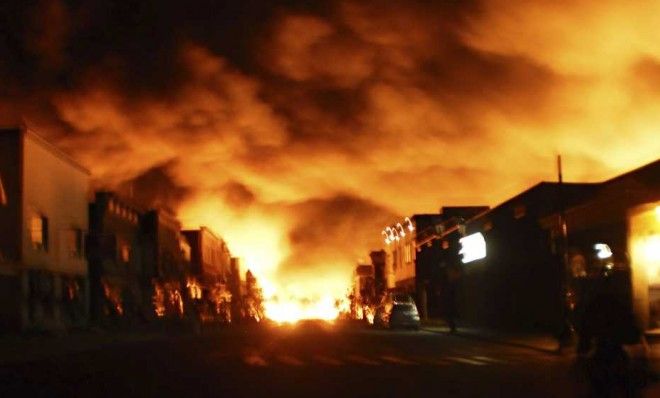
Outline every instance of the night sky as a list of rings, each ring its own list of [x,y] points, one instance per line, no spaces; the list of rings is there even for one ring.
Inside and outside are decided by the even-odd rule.
[[[304,281],[323,272],[346,274],[358,258],[380,245],[380,229],[400,216],[435,211],[442,205],[494,205],[539,181],[556,179],[555,156],[562,153],[566,180],[597,181],[656,160],[660,151],[660,27],[660,1],[313,1],[132,1],[8,1],[0,5],[0,123],[6,125],[22,120],[92,170],[95,187],[127,191],[130,185],[138,199],[174,209],[187,226],[209,225],[226,238],[235,253],[247,257],[250,267]]]

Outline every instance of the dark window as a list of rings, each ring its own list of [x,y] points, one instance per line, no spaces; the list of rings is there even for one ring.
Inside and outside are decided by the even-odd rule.
[[[521,204],[520,205],[516,205],[514,208],[514,217],[515,219],[519,219],[525,216],[526,214],[526,206]]]
[[[68,229],[66,237],[67,251],[69,253],[69,257],[74,258],[79,258],[83,256],[83,233],[81,229],[73,228],[69,230]]]

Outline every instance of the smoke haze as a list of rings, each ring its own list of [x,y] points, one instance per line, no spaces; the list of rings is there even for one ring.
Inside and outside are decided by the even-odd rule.
[[[554,157],[563,154],[566,180],[597,181],[657,159],[660,149],[657,130],[660,125],[660,3],[653,1],[426,1],[236,2],[232,4],[207,0],[122,2],[45,0],[0,5],[0,121],[6,124],[22,119],[93,171],[96,187],[131,190],[142,200],[174,209],[187,226],[209,225],[228,240],[231,249],[261,275],[342,290],[356,260],[380,245],[380,228],[404,214],[436,211],[442,205],[493,205],[540,180],[555,179]],[[331,275],[325,282],[318,275]]]

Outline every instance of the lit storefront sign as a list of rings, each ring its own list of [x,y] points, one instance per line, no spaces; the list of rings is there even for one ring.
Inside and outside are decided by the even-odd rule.
[[[481,233],[475,233],[459,239],[460,245],[461,243],[461,248],[459,252],[462,256],[462,262],[467,263],[485,258],[486,256],[486,243],[484,238]]]
[[[596,256],[600,259],[606,259],[612,257],[613,254],[610,248],[607,244],[601,243],[597,243],[594,245],[594,249],[596,252]]]

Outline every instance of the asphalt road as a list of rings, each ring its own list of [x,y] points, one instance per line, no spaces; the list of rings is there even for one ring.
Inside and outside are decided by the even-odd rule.
[[[228,329],[200,335],[180,335],[165,339],[108,345],[95,350],[62,355],[31,362],[6,363],[0,366],[0,397],[23,396],[194,397],[354,397],[419,397],[442,396],[478,397],[556,397],[587,396],[589,384],[573,357],[553,355],[528,349],[505,346],[462,337],[422,331],[384,331],[355,329],[310,322],[294,327]]]

